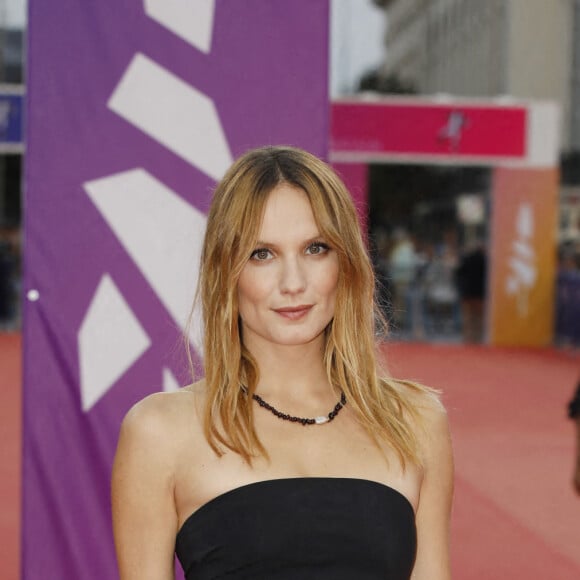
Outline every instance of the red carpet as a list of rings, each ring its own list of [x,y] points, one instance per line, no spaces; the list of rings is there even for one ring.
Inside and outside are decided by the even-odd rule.
[[[20,446],[21,424],[21,358],[20,354],[21,340],[19,334],[0,334],[0,495],[0,560],[2,572],[0,576],[3,580],[16,580],[19,576],[20,494],[20,460],[21,450]]]
[[[571,485],[574,445],[573,427],[564,411],[580,373],[580,358],[550,350],[507,349],[409,344],[395,344],[386,349],[393,375],[416,379],[441,389],[449,413],[454,444],[456,468],[456,487],[452,531],[452,547],[453,577],[463,580],[515,579],[536,580],[578,580],[580,576],[580,497],[576,496]]]
[[[580,371],[580,357],[549,350],[510,349],[412,344],[395,344],[386,347],[393,375],[419,380],[442,390],[450,418],[456,458],[456,486],[452,530],[453,578],[457,580],[578,580],[580,576],[580,499],[571,488],[571,473],[574,449],[573,429],[564,412]],[[0,476],[0,561],[2,565],[2,580],[16,580],[18,576],[20,485],[20,336],[0,334],[0,451],[2,458]]]

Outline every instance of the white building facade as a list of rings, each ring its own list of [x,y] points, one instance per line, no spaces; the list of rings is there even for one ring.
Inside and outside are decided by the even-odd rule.
[[[580,0],[373,0],[385,8],[387,20],[386,44],[387,52],[381,74],[396,76],[423,94],[447,93],[466,97],[508,97],[555,100],[562,108],[562,150],[580,150],[580,21]]]

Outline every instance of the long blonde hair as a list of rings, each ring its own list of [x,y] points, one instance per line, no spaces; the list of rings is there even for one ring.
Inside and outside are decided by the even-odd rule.
[[[432,395],[433,391],[414,383],[391,380],[383,376],[378,363],[378,329],[385,323],[375,302],[375,279],[350,194],[336,174],[324,163],[311,154],[293,147],[267,147],[249,151],[235,162],[216,188],[209,213],[201,260],[200,276],[197,296],[201,301],[203,325],[205,382],[207,394],[204,415],[204,429],[206,437],[213,450],[220,456],[226,447],[250,462],[257,455],[268,456],[255,431],[252,399],[259,377],[259,367],[242,342],[237,301],[237,287],[240,274],[256,243],[266,202],[271,191],[282,182],[304,190],[309,199],[319,231],[338,255],[339,273],[335,313],[325,332],[324,361],[329,382],[345,393],[349,406],[377,444],[386,443],[395,450],[403,466],[406,460],[421,464],[416,428],[421,424],[420,413],[410,399],[411,393]]]

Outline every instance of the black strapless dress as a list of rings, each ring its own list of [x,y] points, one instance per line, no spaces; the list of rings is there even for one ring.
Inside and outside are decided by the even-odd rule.
[[[214,498],[195,512],[185,521],[176,537],[176,553],[188,580],[240,579],[267,580],[409,580],[412,571],[416,550],[416,533],[414,511],[408,500],[399,492],[388,486],[368,480],[347,478],[308,477],[268,480],[239,487]]]

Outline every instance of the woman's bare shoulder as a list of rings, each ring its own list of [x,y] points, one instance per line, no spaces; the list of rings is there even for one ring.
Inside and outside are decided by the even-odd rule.
[[[199,387],[190,386],[171,393],[156,393],[146,397],[134,405],[127,413],[122,423],[111,478],[111,496],[113,520],[121,577],[134,577],[136,569],[147,569],[149,578],[170,578],[168,570],[172,570],[175,533],[178,523],[175,505],[175,494],[181,458],[187,444],[194,450],[198,440],[192,440],[190,434],[195,428],[197,414],[196,403],[200,392]]]
[[[204,396],[203,381],[196,383],[172,392],[160,392],[149,395],[132,406],[124,417],[121,428],[121,435],[127,438],[139,440],[145,443],[150,442],[156,446],[175,443],[186,435],[185,430],[189,430],[200,421],[200,411]]]
[[[447,411],[443,403],[440,392],[420,384],[405,381],[409,399],[416,413],[417,426],[416,430],[425,466],[436,464],[444,459],[448,461],[452,455],[449,422]]]
[[[436,389],[434,389],[414,380],[388,378],[390,379],[385,379],[398,393],[407,403],[413,409],[422,417],[428,420],[430,419],[435,420],[442,415],[446,416],[446,411],[441,399],[441,393]]]
[[[449,439],[449,428],[447,412],[442,400],[440,391],[429,387],[415,381],[398,379],[392,381],[400,394],[405,400],[408,406],[407,417],[414,425],[421,447],[428,456],[432,454],[431,445],[445,444]]]

